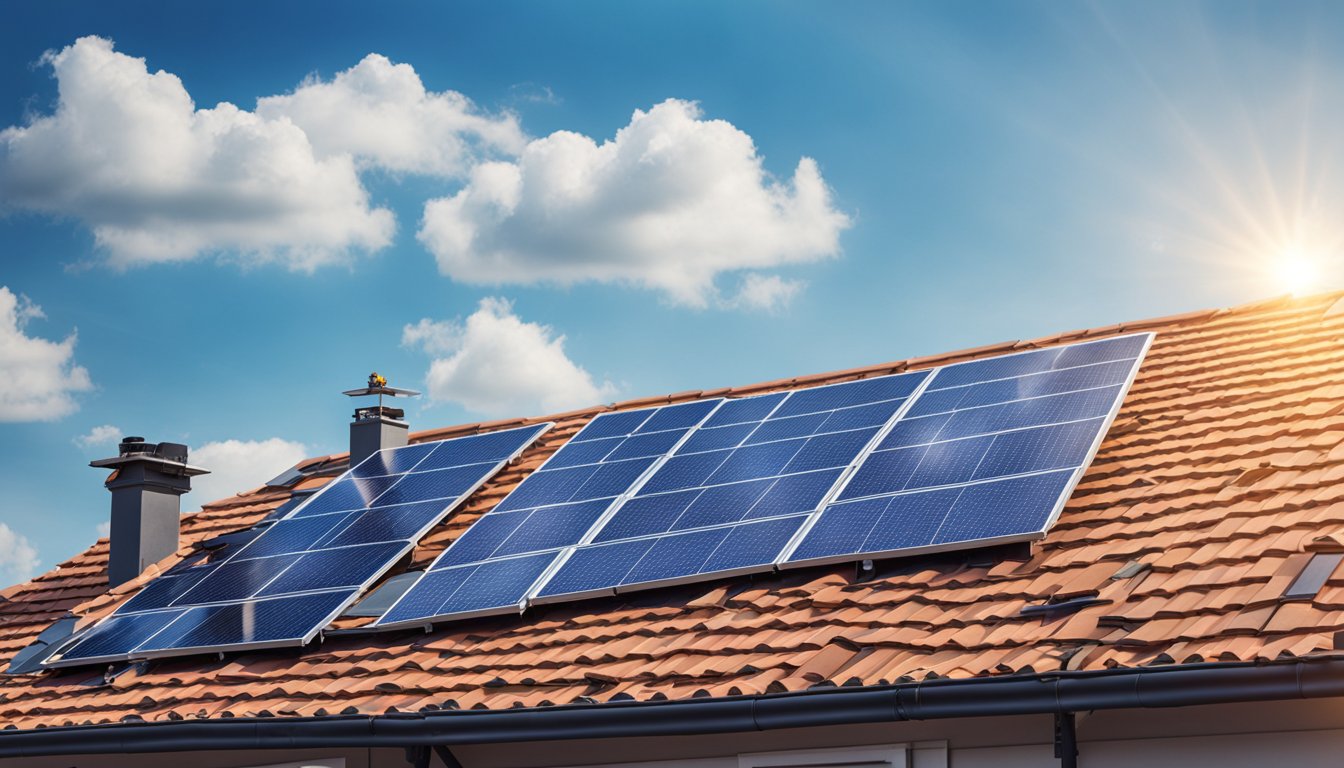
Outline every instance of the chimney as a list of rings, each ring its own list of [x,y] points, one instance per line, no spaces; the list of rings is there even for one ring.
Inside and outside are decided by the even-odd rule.
[[[146,567],[176,552],[179,546],[180,496],[191,490],[190,478],[207,473],[206,469],[187,465],[188,447],[177,443],[146,443],[142,437],[125,437],[119,444],[119,456],[90,462],[90,467],[115,469],[105,483],[112,496],[110,536],[109,585],[114,587],[139,575]]]
[[[356,408],[350,428],[350,466],[354,467],[366,458],[382,449],[404,446],[408,444],[408,426],[402,409],[383,406],[383,397],[415,396],[421,393],[411,390],[389,387],[386,378],[374,372],[369,375],[367,387],[343,392],[346,396],[355,397],[378,395],[378,405]]]

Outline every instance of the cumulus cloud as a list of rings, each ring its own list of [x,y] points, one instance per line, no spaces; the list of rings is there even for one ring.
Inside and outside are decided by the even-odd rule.
[[[88,372],[74,362],[75,332],[58,342],[27,335],[24,328],[30,320],[44,317],[40,308],[22,295],[16,295],[4,286],[0,286],[0,372],[0,421],[41,421],[58,419],[75,411],[79,407],[73,394],[91,389],[92,385]]]
[[[769,176],[750,136],[725,121],[702,119],[698,106],[690,102],[669,99],[646,112],[638,110],[613,139],[600,144],[583,135],[562,131],[529,143],[516,162],[486,162],[474,168],[466,187],[453,196],[427,202],[418,238],[434,253],[441,273],[460,281],[479,284],[531,283],[624,282],[658,290],[677,303],[700,307],[721,301],[715,281],[719,274],[816,261],[839,254],[838,236],[851,220],[833,206],[830,193],[813,159],[803,157],[787,182]]]
[[[276,438],[262,440],[241,440],[233,439],[206,443],[190,450],[190,463],[210,470],[210,474],[193,478],[190,497],[197,506],[256,488],[308,456],[305,444]]]
[[[604,402],[616,393],[611,382],[596,383],[589,373],[570,359],[564,351],[565,338],[546,325],[526,322],[513,313],[511,302],[500,298],[485,298],[465,321],[435,321],[427,318],[403,329],[402,345],[419,348],[434,357],[426,376],[428,393],[432,400],[455,402],[476,413],[491,416],[515,416],[558,411]]]
[[[267,120],[287,119],[300,128],[320,155],[352,154],[363,167],[376,167],[392,171],[455,177],[463,175],[478,157],[498,153],[517,154],[527,141],[513,114],[491,115],[482,112],[465,96],[454,91],[428,92],[415,70],[408,64],[394,63],[382,55],[370,54],[355,66],[336,75],[330,82],[310,77],[292,93],[258,99],[257,114]]]
[[[105,538],[110,536],[110,521],[103,521],[96,525],[96,531],[99,537]]]
[[[27,538],[11,529],[7,524],[0,522],[0,579],[6,584],[23,582],[33,577],[36,573],[39,563],[37,552]]]
[[[788,305],[804,286],[801,281],[787,280],[777,275],[765,275],[758,273],[748,273],[744,278],[738,292],[729,302],[735,306],[771,312],[779,311]]]
[[[85,36],[63,50],[43,56],[58,81],[59,98],[54,113],[0,131],[0,202],[13,207],[75,218],[88,225],[114,265],[125,266],[187,259],[207,253],[228,252],[251,262],[277,260],[300,270],[350,258],[353,253],[379,250],[390,243],[396,225],[390,210],[372,207],[350,154],[319,154],[303,130],[288,118],[268,118],[226,103],[199,110],[178,76],[163,71],[149,72],[144,61],[115,51],[110,40]]]
[[[117,427],[105,424],[93,427],[88,433],[75,437],[73,441],[80,448],[88,449],[117,442],[124,433]]]

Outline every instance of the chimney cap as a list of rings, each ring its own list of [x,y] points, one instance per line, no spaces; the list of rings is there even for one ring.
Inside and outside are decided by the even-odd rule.
[[[156,465],[159,470],[167,474],[191,477],[209,473],[207,469],[187,464],[189,446],[173,442],[149,443],[139,436],[126,436],[120,443],[118,456],[89,462],[91,467],[100,468],[117,468],[123,465],[134,463],[143,463]]]

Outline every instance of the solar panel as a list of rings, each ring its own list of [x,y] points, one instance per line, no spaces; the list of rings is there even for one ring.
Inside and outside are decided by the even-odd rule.
[[[424,574],[376,623],[381,626],[422,625],[430,620],[520,612],[535,584],[570,546],[586,541],[618,500],[632,488],[720,404],[720,398],[673,405],[599,415],[513,490],[497,507],[478,520],[439,557]]]
[[[306,643],[403,555],[424,533],[550,427],[549,423],[379,451],[331,483],[220,562],[176,567],[144,587],[138,594],[47,664],[55,666]]]
[[[1053,522],[1096,451],[1132,382],[1153,335],[1138,334],[945,366],[937,369],[738,399],[704,401],[703,410],[659,416],[676,422],[655,430],[651,410],[600,416],[458,540],[378,624],[384,627],[418,625],[441,619],[520,611],[527,606],[780,568],[1039,538]],[[635,461],[628,472],[611,468]]]
[[[1138,334],[951,365],[937,369],[926,388],[844,483],[835,498],[813,517],[780,565],[784,567],[882,557],[1040,538],[1049,529],[1092,459],[1126,394],[1153,335]]]
[[[589,542],[566,554],[562,564],[533,595],[532,603],[543,603],[771,569],[784,548],[829,494],[854,460],[898,413],[929,374],[923,371],[727,401],[633,494],[622,501]]]

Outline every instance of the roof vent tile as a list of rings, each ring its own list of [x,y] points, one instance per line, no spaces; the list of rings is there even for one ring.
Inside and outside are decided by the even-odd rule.
[[[1108,578],[1115,580],[1122,580],[1132,578],[1151,569],[1151,565],[1138,559],[1134,559],[1129,561]]]
[[[1328,552],[1313,555],[1301,572],[1280,598],[1284,601],[1309,601],[1314,599],[1326,582],[1344,559],[1344,552]]]

